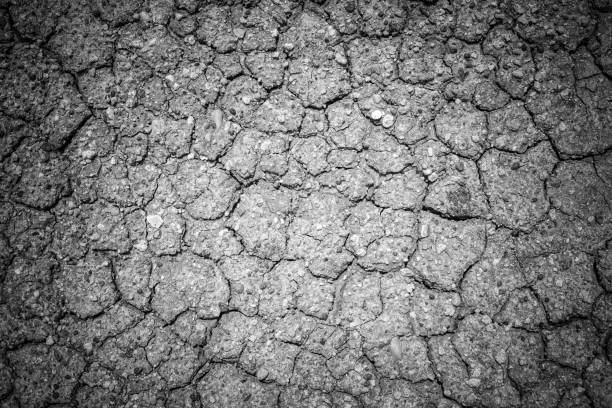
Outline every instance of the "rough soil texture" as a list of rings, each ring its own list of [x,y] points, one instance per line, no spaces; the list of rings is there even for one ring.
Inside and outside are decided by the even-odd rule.
[[[323,0],[305,3],[295,0],[211,1],[197,0],[0,0],[0,408],[55,407],[271,407],[422,408],[495,407],[612,408],[612,2],[608,0]]]

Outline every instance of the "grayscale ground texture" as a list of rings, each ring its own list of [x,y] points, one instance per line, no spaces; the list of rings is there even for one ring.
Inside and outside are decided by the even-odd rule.
[[[612,0],[333,0],[302,3],[296,0],[215,1],[187,0],[0,0],[0,407],[275,407],[420,408],[501,407],[612,408]]]

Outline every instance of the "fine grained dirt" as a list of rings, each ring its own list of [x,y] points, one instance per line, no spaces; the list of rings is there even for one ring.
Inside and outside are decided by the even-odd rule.
[[[608,0],[329,0],[304,3],[292,0],[213,1],[195,0],[0,0],[0,407],[377,407],[497,407],[612,408],[612,2]]]

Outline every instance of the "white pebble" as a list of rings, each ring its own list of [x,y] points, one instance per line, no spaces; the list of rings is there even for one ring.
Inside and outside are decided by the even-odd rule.
[[[163,224],[163,220],[160,215],[154,214],[156,215],[151,215],[147,216],[147,220],[150,225],[155,228],[158,228],[162,226]]]
[[[383,117],[382,122],[382,126],[386,128],[387,128],[391,127],[394,123],[395,119],[393,115],[389,114],[387,114]]]
[[[382,118],[383,116],[383,112],[377,109],[375,110],[374,110],[370,113],[370,117],[374,120],[378,120]]]

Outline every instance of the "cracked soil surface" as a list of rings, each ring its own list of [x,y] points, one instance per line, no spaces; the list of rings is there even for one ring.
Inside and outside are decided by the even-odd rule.
[[[489,407],[612,408],[612,0],[323,0],[305,3],[295,0],[210,1],[199,0],[0,0],[0,407],[253,407],[440,408]]]

